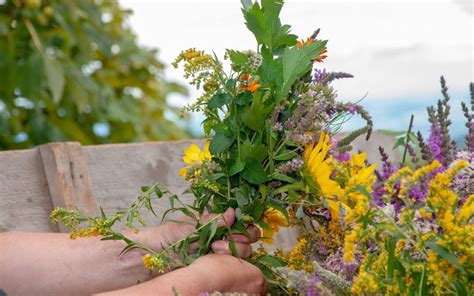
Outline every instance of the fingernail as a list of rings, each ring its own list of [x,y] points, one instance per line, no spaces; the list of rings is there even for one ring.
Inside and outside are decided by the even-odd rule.
[[[220,240],[219,241],[215,241],[212,245],[212,248],[215,250],[223,250],[227,249],[227,242]]]

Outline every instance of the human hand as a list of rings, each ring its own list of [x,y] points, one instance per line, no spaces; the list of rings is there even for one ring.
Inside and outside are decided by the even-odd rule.
[[[241,293],[245,293],[249,295],[264,295],[268,289],[268,283],[261,271],[253,265],[241,259],[229,255],[219,254],[210,254],[199,258],[190,265],[186,267],[169,272],[149,281],[118,291],[102,294],[100,295],[115,296],[142,295],[176,295],[176,292],[182,295],[197,295],[204,292]]]
[[[178,222],[169,221],[155,228],[147,228],[142,230],[136,235],[130,233],[131,238],[145,245],[158,252],[162,249],[189,235],[194,232],[196,228],[193,220],[186,216],[184,216],[177,219]],[[230,254],[232,253],[229,247],[229,241],[233,241],[235,245],[238,254],[240,258],[246,258],[250,256],[252,252],[251,243],[257,242],[260,237],[260,230],[254,226],[250,226],[247,230],[247,234],[240,233],[231,235],[227,237],[227,241],[221,240],[215,241],[211,247],[214,253],[225,254]],[[231,226],[235,220],[235,210],[230,208],[222,214],[206,214],[202,216],[202,224],[219,216],[217,223],[218,227]],[[197,242],[190,246],[190,253],[196,252],[199,246]]]
[[[263,274],[257,267],[243,260],[228,255],[220,254],[211,254],[199,258],[187,268],[194,277],[200,276],[204,278],[206,290],[199,292],[239,292],[251,295],[264,295],[268,289],[268,283]]]

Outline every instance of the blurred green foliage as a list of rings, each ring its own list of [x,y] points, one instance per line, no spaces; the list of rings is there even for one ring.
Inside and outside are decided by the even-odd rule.
[[[130,11],[122,9],[116,1],[100,1],[88,0],[72,1],[50,0],[8,0],[0,4],[0,150],[25,148],[52,141],[72,140],[87,144],[175,139],[185,137],[187,133],[170,119],[180,112],[166,103],[166,96],[171,92],[185,93],[185,89],[178,84],[165,81],[162,75],[164,66],[156,57],[156,50],[138,46],[136,37],[127,23]]]

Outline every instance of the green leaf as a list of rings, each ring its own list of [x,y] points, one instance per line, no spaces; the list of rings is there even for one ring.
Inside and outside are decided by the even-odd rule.
[[[222,133],[216,133],[216,134],[211,141],[209,148],[211,154],[215,155],[223,152],[227,149],[233,144],[234,140],[234,138],[232,138]]]
[[[58,103],[61,101],[64,89],[65,83],[64,70],[62,64],[58,60],[48,57],[44,57],[43,60],[45,73],[47,80],[48,86],[52,94],[53,102]]]
[[[273,267],[280,267],[284,266],[283,262],[278,258],[274,256],[266,255],[265,256],[257,257],[258,261],[264,262],[268,264]]]
[[[230,167],[228,172],[228,176],[232,176],[242,171],[245,167],[245,163],[242,162],[238,160],[237,161],[233,161]]]
[[[456,257],[443,247],[437,244],[433,241],[429,241],[425,243],[426,246],[431,249],[442,257],[450,262],[459,270],[465,274],[467,274],[466,270],[463,267],[458,261]]]
[[[253,97],[251,93],[249,92],[242,92],[234,98],[233,103],[235,103],[237,105],[242,106],[247,105],[251,103]]]
[[[295,183],[296,181],[295,179],[289,176],[275,172],[271,176],[272,179],[274,179],[287,182],[290,183]]]
[[[242,172],[241,175],[245,180],[252,184],[258,185],[268,181],[268,178],[266,173],[264,169],[261,164],[257,161],[253,159],[249,159],[246,163],[245,168]]]
[[[388,252],[387,269],[387,276],[388,284],[392,286],[393,280],[393,276],[395,265],[395,251],[396,243],[393,238],[389,238],[386,243],[386,247]]]
[[[237,251],[236,246],[234,241],[229,241],[229,248],[231,251],[233,256],[236,257],[240,258],[240,257]]]
[[[242,193],[243,192],[237,191],[235,194],[235,196],[237,203],[239,207],[239,208],[243,208],[245,206],[249,204],[249,198]]]
[[[246,108],[242,114],[242,120],[246,126],[250,128],[255,131],[261,131],[265,127],[264,123],[270,113],[273,109],[272,105],[265,106],[262,101],[262,92],[256,92],[253,99],[252,103],[250,107]]]
[[[233,65],[238,66],[244,66],[248,61],[249,57],[245,54],[239,51],[231,50],[227,50],[227,52]]]
[[[155,186],[154,189],[155,193],[158,198],[160,198],[164,195],[163,194],[159,187],[157,186]]]
[[[310,44],[306,44],[299,48],[295,46],[285,49],[282,57],[283,63],[283,85],[280,91],[279,97],[286,96],[294,82],[304,74],[311,70],[313,62],[312,61],[318,57],[322,53],[323,49],[327,42],[325,41],[315,41]]]
[[[247,28],[253,33],[258,43],[272,49],[275,49],[284,45],[292,45],[296,43],[296,35],[289,34],[291,26],[287,25],[282,26],[279,17],[283,5],[283,1],[277,0],[262,0],[262,8],[257,2],[252,5],[250,5],[249,1],[242,1],[243,9],[242,9],[246,23]]]
[[[207,241],[207,245],[209,246],[216,233],[218,227],[217,222],[217,220],[213,220],[212,224],[211,222],[209,237]]]
[[[201,229],[199,233],[199,246],[200,250],[204,250],[203,251],[207,249],[207,245],[206,243],[208,239],[208,235],[210,231],[211,225],[212,224],[208,224]]]
[[[298,155],[295,151],[289,150],[284,150],[279,153],[279,154],[274,157],[274,160],[281,161],[289,160],[294,158],[298,156]]]
[[[263,161],[267,156],[268,155],[268,151],[267,147],[263,144],[252,145],[250,141],[248,140],[247,140],[242,143],[241,148],[241,156],[244,161],[248,159],[254,159],[258,161],[259,162]]]
[[[18,75],[16,75],[17,79],[16,83],[20,89],[22,97],[30,98],[37,95],[37,91],[38,93],[41,88],[42,74],[43,65],[41,57],[38,53],[33,53],[28,59],[25,64],[19,67]]]
[[[212,109],[219,108],[231,102],[232,98],[232,96],[226,93],[217,92],[214,96],[212,96],[208,103],[208,107]]]

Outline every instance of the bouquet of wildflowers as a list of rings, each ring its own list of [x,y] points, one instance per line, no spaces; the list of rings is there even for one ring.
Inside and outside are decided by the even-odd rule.
[[[429,138],[429,146],[420,140],[419,148],[429,165],[418,168],[399,167],[386,162],[381,172],[367,162],[365,153],[349,154],[351,141],[364,133],[369,139],[372,129],[372,119],[359,104],[339,102],[331,81],[352,76],[341,72],[327,72],[313,67],[326,58],[326,42],[318,38],[319,29],[310,37],[298,40],[297,36],[290,33],[290,26],[281,24],[279,15],[283,5],[282,1],[264,0],[260,3],[242,0],[245,24],[257,39],[256,51],[227,50],[223,60],[196,49],[184,50],[172,65],[184,67],[185,77],[203,93],[186,111],[201,111],[205,117],[203,125],[207,139],[201,147],[193,144],[184,151],[183,161],[187,164],[179,173],[189,182],[194,201],[188,205],[160,184],[142,188],[143,193],[130,208],[108,216],[104,213],[99,217],[86,217],[76,211],[57,209],[51,214],[54,220],[61,220],[73,229],[72,236],[102,235],[104,239],[123,240],[128,244],[124,251],[140,247],[148,252],[143,259],[147,268],[160,270],[171,264],[187,265],[210,251],[212,242],[236,232],[246,233],[246,228],[253,224],[260,228],[262,241],[271,244],[279,227],[292,225],[301,230],[300,241],[291,252],[276,251],[273,255],[260,248],[249,260],[263,271],[273,285],[275,292],[316,294],[383,293],[471,291],[473,245],[469,240],[457,244],[459,237],[472,238],[472,197],[460,204],[461,195],[448,185],[453,178],[468,190],[464,177],[458,177],[460,172],[467,169],[466,162],[456,162],[450,138],[446,139],[449,108],[446,101],[433,116],[433,129],[438,133]],[[135,222],[144,224],[139,211],[144,207],[154,213],[152,200],[169,197],[170,207],[162,219],[170,213],[180,212],[196,223],[194,233],[157,253],[113,230],[112,225],[121,220],[126,220],[126,225],[135,229]],[[230,227],[218,227],[217,218],[204,222],[202,216],[206,213],[222,214],[229,207],[235,208],[236,222]],[[354,115],[359,115],[367,122],[366,126],[342,138],[336,136],[342,124]],[[427,153],[433,142],[440,143],[442,162],[432,161],[439,152]],[[472,115],[467,111],[471,135],[468,141],[472,145]],[[449,196],[450,208],[442,207],[446,195],[439,196],[441,192]],[[416,150],[408,140],[405,147],[415,156]],[[437,222],[449,220],[452,232]],[[198,243],[197,252],[190,253],[190,246]],[[418,202],[413,196],[419,192],[424,196]],[[231,240],[230,249],[235,253],[235,246]]]
[[[383,164],[381,170],[376,170],[374,165],[367,165],[364,154],[347,155],[343,159],[324,155],[328,165],[324,166],[309,158],[307,166],[321,192],[319,196],[326,200],[328,206],[305,206],[303,212],[312,222],[310,227],[300,223],[301,233],[298,245],[290,252],[280,254],[287,266],[279,269],[289,281],[288,287],[309,295],[353,294],[452,295],[472,295],[474,288],[474,123],[474,84],[471,84],[471,107],[462,102],[467,130],[464,149],[458,150],[447,129],[451,123],[448,117],[450,112],[449,97],[443,76],[441,82],[443,99],[438,101],[437,108],[429,107],[428,112],[431,128],[428,140],[424,139],[420,132],[415,136],[410,127],[407,137],[402,140],[411,160],[411,165],[388,162],[388,155],[379,147]],[[321,138],[318,145],[328,145]],[[318,170],[312,170],[315,164],[319,165]]]

